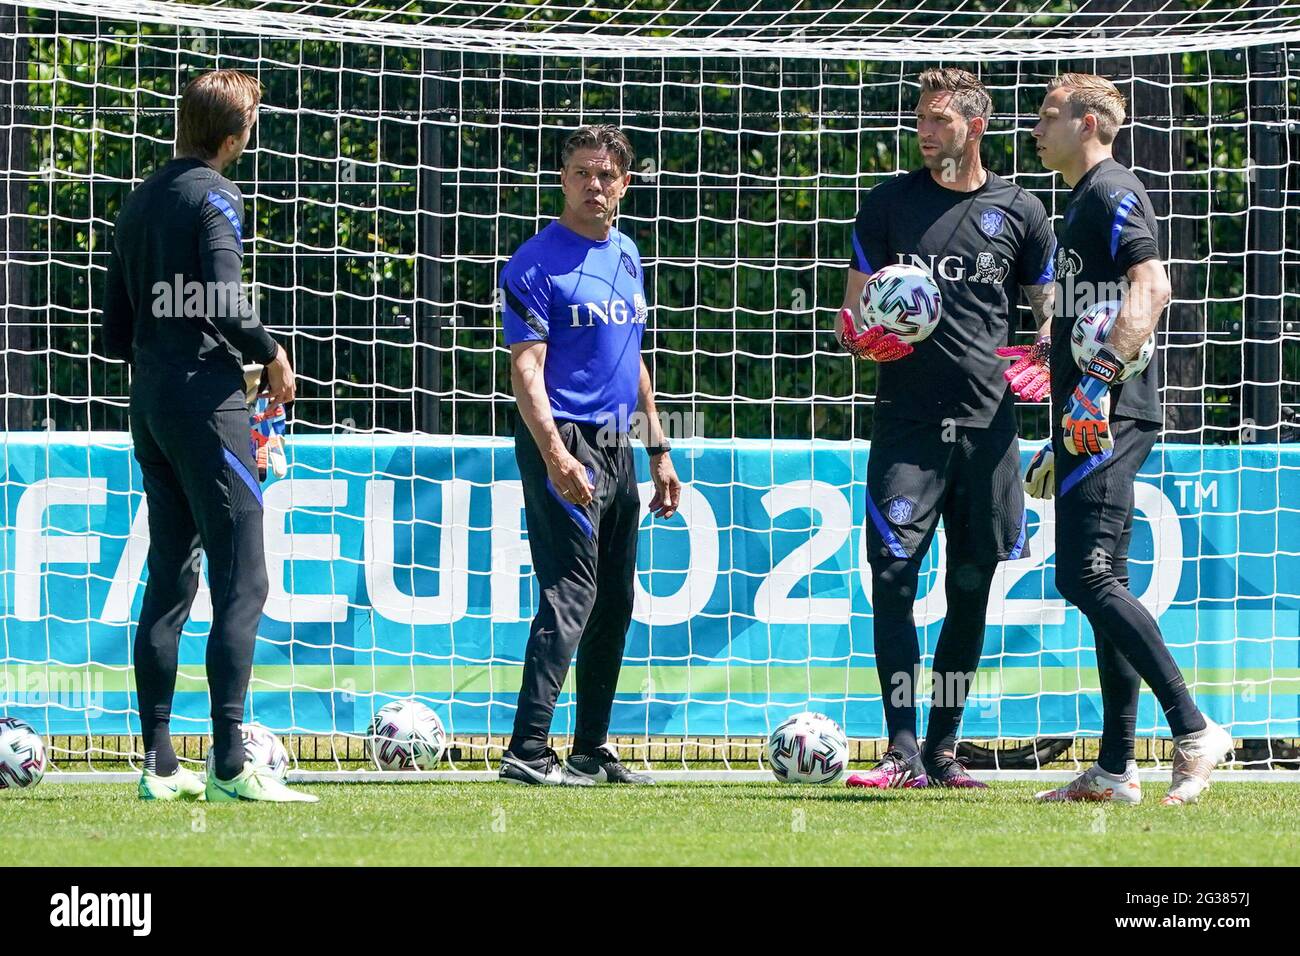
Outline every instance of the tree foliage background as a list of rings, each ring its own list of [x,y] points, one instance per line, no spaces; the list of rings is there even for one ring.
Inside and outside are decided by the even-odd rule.
[[[9,211],[11,255],[7,305],[9,380],[26,382],[20,414],[9,411],[8,428],[125,429],[125,366],[104,360],[95,321],[110,226],[131,187],[171,158],[176,98],[195,73],[219,66],[253,71],[266,90],[253,150],[229,172],[246,196],[247,272],[258,288],[262,318],[291,349],[301,380],[295,431],[370,430],[510,435],[513,406],[494,293],[498,271],[515,248],[560,210],[556,170],[562,136],[581,122],[614,122],[628,129],[640,159],[619,223],[641,246],[654,312],[646,345],[664,409],[692,413],[698,433],[711,437],[844,438],[867,435],[874,371],[845,357],[830,331],[843,289],[851,223],[862,194],[887,176],[918,164],[910,121],[920,63],[787,59],[524,56],[231,36],[156,25],[80,18],[27,9],[13,47],[7,170],[20,201]],[[1167,227],[1164,242],[1175,260],[1176,318],[1164,353],[1183,389],[1169,399],[1172,437],[1213,442],[1233,437],[1241,418],[1251,304],[1245,293],[1251,183],[1247,59],[1240,50],[1150,56],[1118,65],[1133,99],[1159,103],[1159,115],[1139,116],[1149,153],[1136,158]],[[1066,68],[1114,71],[1113,61],[953,63],[978,71],[994,95],[994,122],[984,148],[985,164],[1031,189],[1058,215],[1068,194],[1036,161],[1029,133],[1046,78]],[[1294,136],[1287,141],[1285,322],[1297,321],[1297,180]],[[1283,402],[1299,401],[1300,355],[1293,340],[1283,346]],[[1283,51],[1286,116],[1296,116],[1299,68],[1293,51]],[[1046,413],[1022,408],[1025,436],[1043,435]],[[1132,160],[1132,138],[1126,131],[1118,155]],[[925,3],[937,13],[962,1]],[[1153,68],[1169,83],[1142,79]],[[30,366],[15,378],[14,358]]]

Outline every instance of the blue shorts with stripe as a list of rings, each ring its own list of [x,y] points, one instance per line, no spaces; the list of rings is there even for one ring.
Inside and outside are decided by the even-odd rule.
[[[877,417],[868,462],[866,526],[870,562],[887,563],[903,559],[922,560],[942,517],[949,563],[992,563],[1029,556],[1023,493],[1020,475],[1018,437],[1013,429],[991,429]]]

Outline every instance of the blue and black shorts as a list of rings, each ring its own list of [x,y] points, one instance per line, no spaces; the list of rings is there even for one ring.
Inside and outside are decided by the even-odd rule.
[[[866,523],[869,561],[875,564],[906,560],[922,561],[942,516],[946,538],[946,552],[949,563],[992,563],[1029,556],[1018,440],[1015,430],[979,428],[911,420],[876,418],[868,464]]]

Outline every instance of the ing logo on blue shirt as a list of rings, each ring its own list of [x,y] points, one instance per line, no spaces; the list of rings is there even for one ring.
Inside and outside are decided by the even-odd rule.
[[[568,307],[570,311],[572,328],[594,327],[598,320],[605,325],[646,324],[648,309],[644,297],[639,293],[634,296],[634,303],[630,305],[624,298],[617,298],[596,302],[570,303]],[[586,322],[582,321],[585,314]]]

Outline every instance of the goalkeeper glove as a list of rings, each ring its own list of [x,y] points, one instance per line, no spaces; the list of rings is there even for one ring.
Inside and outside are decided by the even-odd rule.
[[[1108,421],[1110,386],[1117,381],[1124,364],[1110,349],[1101,349],[1089,363],[1070,398],[1061,422],[1063,433],[1063,443],[1067,451],[1074,455],[1097,454],[1111,448],[1113,444]]]
[[[1047,500],[1053,498],[1055,490],[1054,477],[1054,454],[1049,443],[1038,451],[1031,461],[1025,472],[1023,483],[1025,491],[1032,498]]]
[[[250,421],[250,439],[254,458],[257,464],[260,480],[265,481],[269,470],[277,478],[282,478],[287,472],[287,463],[283,438],[286,424],[284,406],[278,406],[273,414],[266,411],[270,401],[265,397],[258,397]]]
[[[848,351],[856,357],[881,362],[895,361],[912,353],[913,347],[908,343],[901,340],[893,333],[887,332],[882,325],[873,326],[860,333],[856,331],[856,324],[850,309],[842,309],[839,317],[841,342]]]
[[[1050,392],[1050,337],[1043,336],[1030,346],[997,347],[995,354],[1001,358],[1014,360],[1012,365],[1003,374],[1013,394],[1026,401],[1037,402],[1046,399]]]

